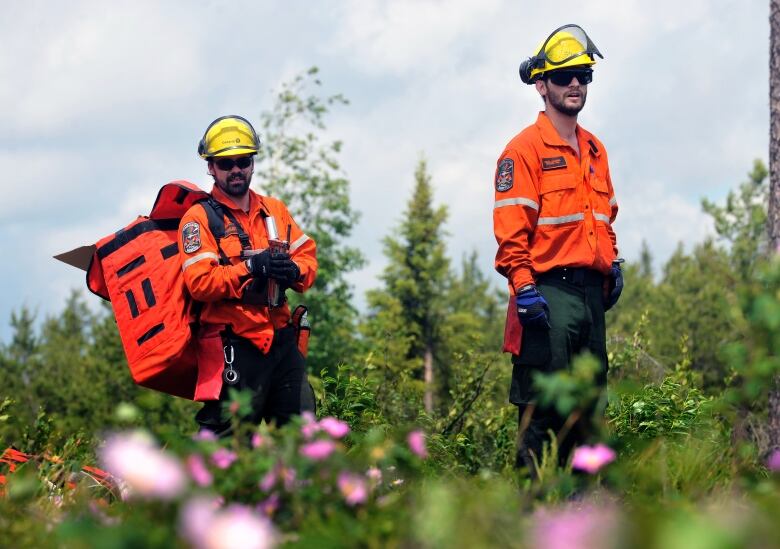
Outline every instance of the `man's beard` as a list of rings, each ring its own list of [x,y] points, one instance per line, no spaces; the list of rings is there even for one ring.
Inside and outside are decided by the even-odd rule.
[[[240,197],[246,194],[250,185],[250,178],[245,177],[243,174],[232,174],[227,177],[224,183],[219,185],[222,190],[227,194],[231,196]]]
[[[576,116],[581,111],[585,104],[587,95],[586,90],[581,88],[579,92],[581,100],[580,104],[576,106],[570,106],[565,103],[566,96],[571,93],[568,89],[560,94],[555,93],[551,90],[548,89],[547,97],[550,103],[550,105],[563,114],[569,116]]]

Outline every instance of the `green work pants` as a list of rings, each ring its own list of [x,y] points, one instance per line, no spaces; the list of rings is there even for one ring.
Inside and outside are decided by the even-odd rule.
[[[510,401],[519,407],[519,425],[527,424],[519,436],[516,466],[527,466],[533,477],[535,473],[532,455],[541,460],[543,446],[550,441],[548,431],[558,434],[566,423],[567,418],[560,415],[553,406],[542,406],[537,402],[538,392],[532,380],[536,372],[547,374],[571,368],[573,357],[587,351],[598,360],[601,366],[594,379],[594,384],[605,387],[608,366],[604,306],[604,276],[598,272],[584,269],[561,268],[537,276],[537,288],[548,304],[550,312],[550,328],[524,329],[520,353],[512,356],[513,372],[510,390]],[[569,427],[567,435],[559,443],[559,464],[565,464],[573,447],[586,441],[592,430],[593,405],[589,409],[583,410],[579,420]]]

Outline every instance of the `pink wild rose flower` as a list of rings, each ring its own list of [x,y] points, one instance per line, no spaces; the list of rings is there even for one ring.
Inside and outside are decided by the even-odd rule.
[[[192,500],[183,506],[180,518],[180,533],[195,549],[226,549],[236,547],[251,549],[268,549],[276,546],[277,536],[272,524],[266,517],[245,506],[235,504],[220,510],[206,499]]]
[[[365,479],[360,475],[344,471],[339,474],[337,481],[337,485],[347,504],[352,506],[364,503],[367,499],[368,495],[368,491]]]
[[[349,425],[345,422],[333,417],[326,417],[319,422],[319,426],[333,438],[341,438],[350,432]]]
[[[226,469],[232,465],[232,464],[238,457],[236,453],[225,448],[220,448],[212,453],[211,457],[212,461],[218,468],[222,469]]]
[[[301,427],[301,432],[305,439],[311,439],[315,434],[321,430],[320,426],[316,419],[315,415],[310,411],[304,411],[301,415],[303,420],[303,424]]]
[[[251,440],[251,445],[253,449],[264,447],[268,442],[266,438],[259,433],[253,433]]]
[[[213,478],[205,463],[201,455],[193,454],[186,458],[186,465],[190,475],[197,485],[203,487],[209,486],[212,484]]]
[[[192,438],[197,441],[214,442],[218,440],[218,438],[214,432],[208,429],[202,429],[196,433]]]
[[[543,508],[533,514],[530,536],[530,549],[609,549],[619,546],[620,532],[620,517],[612,505],[601,505],[587,504],[571,505],[560,508]]]
[[[780,472],[780,449],[777,449],[770,455],[767,461],[767,466],[770,471],[776,472]]]
[[[315,440],[315,441],[302,445],[299,451],[302,456],[314,461],[321,461],[326,459],[336,450],[336,443],[331,440]]]
[[[100,462],[106,470],[126,483],[128,497],[136,496],[166,500],[173,499],[183,491],[187,482],[184,469],[178,460],[158,447],[150,437],[140,432],[114,434],[108,438],[105,444],[99,451]]]
[[[277,468],[275,467],[270,470],[264,475],[259,484],[260,489],[265,492],[269,492],[273,487],[276,483],[277,479]]]
[[[412,452],[419,457],[424,459],[428,457],[428,455],[424,433],[418,429],[409,433],[407,437],[407,442]]]
[[[575,449],[571,467],[575,469],[584,471],[590,474],[594,474],[606,465],[615,460],[616,456],[615,451],[603,444],[600,443],[594,446],[580,446]]]

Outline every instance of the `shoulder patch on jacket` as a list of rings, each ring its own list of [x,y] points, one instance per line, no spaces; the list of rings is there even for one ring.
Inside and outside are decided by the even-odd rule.
[[[514,166],[513,160],[509,158],[504,158],[499,164],[496,172],[495,183],[495,188],[497,192],[505,192],[513,188]]]
[[[193,221],[185,224],[182,229],[182,240],[184,252],[190,254],[200,249],[201,245],[200,228],[199,223]]]
[[[557,156],[559,157],[542,158],[542,170],[551,170],[564,168],[567,166],[565,158],[562,156]]]

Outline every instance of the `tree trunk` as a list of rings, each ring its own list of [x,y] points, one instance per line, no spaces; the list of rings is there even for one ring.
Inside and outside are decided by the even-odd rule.
[[[433,353],[430,345],[426,345],[424,356],[424,381],[425,385],[424,404],[426,412],[430,415],[433,411],[433,383],[434,379],[433,364]]]
[[[769,154],[770,191],[768,214],[768,222],[770,253],[777,253],[780,242],[780,0],[770,0],[770,50],[769,71],[770,131]],[[770,450],[780,449],[780,374],[778,374],[770,388],[768,403],[768,422]]]

